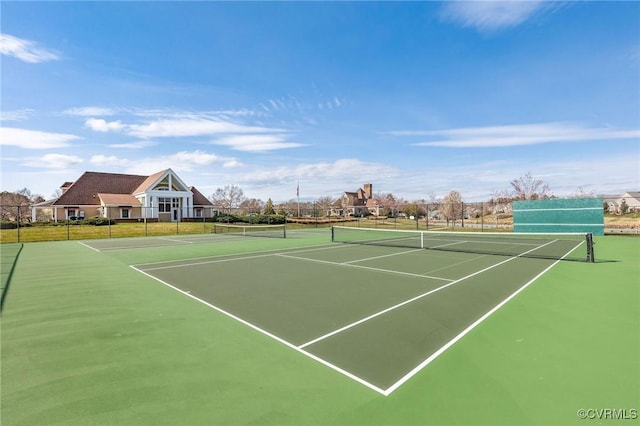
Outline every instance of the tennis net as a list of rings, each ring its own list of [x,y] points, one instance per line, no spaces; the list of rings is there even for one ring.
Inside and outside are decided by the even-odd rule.
[[[222,224],[214,223],[212,232],[216,234],[225,234],[246,236],[259,237],[282,238],[286,238],[286,227],[284,224],[268,225],[251,225],[229,224]]]
[[[394,230],[332,226],[332,242],[344,243],[430,249],[436,250],[510,256],[568,260],[594,262],[593,238],[589,233],[555,233],[551,234],[529,233],[473,232]]]

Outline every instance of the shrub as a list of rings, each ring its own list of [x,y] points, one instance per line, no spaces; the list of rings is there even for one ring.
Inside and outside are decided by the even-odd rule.
[[[16,229],[17,227],[17,223],[12,221],[1,221],[0,224],[0,229]]]
[[[117,222],[113,219],[97,216],[93,217],[91,217],[83,220],[82,222],[87,225],[102,226],[109,225],[113,225]]]

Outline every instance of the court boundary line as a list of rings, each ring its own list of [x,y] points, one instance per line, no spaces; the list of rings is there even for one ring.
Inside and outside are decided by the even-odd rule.
[[[142,240],[159,240],[175,242],[181,244],[174,244],[177,246],[192,244],[218,244],[230,242],[246,241],[252,238],[257,238],[259,237],[241,236],[236,235],[230,236],[223,234],[216,234],[215,238],[210,237],[211,234],[183,234],[184,237],[196,237],[201,236],[195,241],[185,241],[177,239],[172,239],[162,235],[118,238],[99,239],[95,241],[108,241],[119,240],[119,242],[131,239],[139,241]],[[171,245],[164,244],[156,245],[142,245],[122,246],[108,247],[101,249],[94,247],[87,243],[78,240],[77,242],[93,250],[101,252],[136,249],[155,248],[160,248],[171,247]]]
[[[302,349],[262,328],[255,325],[227,311],[193,295],[189,292],[183,290],[139,269],[132,265],[128,265],[133,269],[154,280],[176,291],[213,309],[268,337],[269,337],[286,346],[310,358],[367,387],[383,395],[386,393],[383,389],[361,378],[350,372],[339,367],[320,357]]]
[[[340,367],[303,349],[306,347],[346,330],[390,311],[465,280],[516,259],[556,241],[554,240],[521,254],[507,259],[469,275],[389,308],[308,342],[297,346],[247,321],[192,294],[166,282],[159,278],[140,269],[134,265],[128,265],[133,269],[152,279],[237,321],[266,336],[271,338],[300,353],[318,362],[384,396],[388,396],[409,380],[462,338],[508,302],[555,266],[563,259],[580,247],[582,243],[578,244],[557,260],[547,267],[533,278],[476,320],[448,342],[436,351],[388,388],[383,389]],[[312,248],[304,251],[322,250],[334,246],[329,244],[323,247]],[[299,258],[305,260],[311,259]]]
[[[407,300],[385,309],[347,325],[307,342],[303,343],[299,348],[303,348],[314,344],[352,328],[392,311],[418,300],[454,285],[506,263],[518,258],[519,257],[512,257],[458,279]],[[526,251],[523,255],[528,253]],[[541,248],[545,246],[543,246],[538,247]],[[550,242],[545,245],[552,243]]]
[[[561,261],[557,260],[529,281],[515,291],[467,327],[457,335],[432,354],[425,360],[415,367],[408,373],[395,383],[385,390],[383,394],[387,396],[393,392],[409,380],[423,369],[448,349],[460,340],[490,316],[538,279]]]
[[[515,291],[467,327],[452,339],[432,354],[425,360],[417,366],[395,383],[384,391],[385,396],[389,395],[413,377],[448,349],[460,340],[494,313],[536,281],[566,257],[578,248],[583,243],[580,243],[567,252],[567,253],[543,270],[529,281]]]
[[[331,244],[319,246],[307,246],[315,248],[307,248],[301,247],[285,249],[278,249],[262,250],[244,253],[226,254],[221,255],[189,259],[168,261],[161,261],[134,265],[138,267],[143,267],[149,265],[154,265],[174,263],[177,264],[145,269],[147,271],[183,267],[194,266],[211,263],[219,263],[271,256],[276,256],[283,253],[279,253],[277,252],[294,253],[307,252],[309,251],[331,249],[341,247]],[[197,262],[185,263],[179,263],[186,261],[195,261]],[[231,257],[226,260],[225,257]]]

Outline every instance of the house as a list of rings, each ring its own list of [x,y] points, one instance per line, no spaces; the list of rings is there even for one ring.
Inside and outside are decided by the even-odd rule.
[[[38,211],[46,210],[53,221],[79,219],[96,216],[121,220],[135,220],[146,219],[164,222],[179,221],[189,218],[202,218],[211,217],[216,213],[212,203],[194,187],[188,187],[172,169],[166,169],[149,176],[93,172],[85,172],[76,182],[66,182],[61,186],[62,194],[59,198],[41,203],[32,206],[32,217],[34,222]]]
[[[363,185],[363,188],[360,188],[353,192],[344,192],[342,196],[332,205],[328,215],[331,216],[351,216],[360,217],[371,214],[376,216],[379,215],[380,210],[376,201],[373,197],[372,184],[368,183]]]
[[[620,214],[622,206],[626,204],[627,208],[627,212],[640,212],[640,191],[629,191],[631,192],[626,192],[621,195],[605,195],[601,196],[607,205],[609,213]]]

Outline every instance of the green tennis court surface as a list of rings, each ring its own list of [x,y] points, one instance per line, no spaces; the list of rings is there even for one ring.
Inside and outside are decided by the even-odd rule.
[[[607,236],[596,240],[596,263],[510,255],[421,249],[412,247],[331,243],[328,229],[309,232],[287,231],[287,238],[249,238],[223,234],[25,244],[16,266],[2,315],[2,421],[7,424],[581,424],[578,409],[635,409],[638,399],[638,292],[640,239]],[[576,258],[582,257],[582,242],[578,242]]]
[[[529,284],[555,261],[459,252],[438,252],[415,248],[396,247],[399,238],[406,244],[413,244],[413,236],[407,241],[407,232],[390,232],[393,247],[386,247],[376,231],[373,240],[365,229],[344,229],[350,234],[367,234],[367,243],[376,242],[374,246],[336,244],[312,248],[137,265],[135,269],[251,327],[385,395],[389,394],[466,333],[508,298]],[[551,243],[509,238],[505,246],[518,248],[522,254],[538,251]],[[454,245],[460,250],[460,240],[448,241],[439,233],[433,247]],[[562,241],[560,257],[571,252],[583,243]],[[492,254],[498,241],[484,238],[484,245],[490,244]]]

